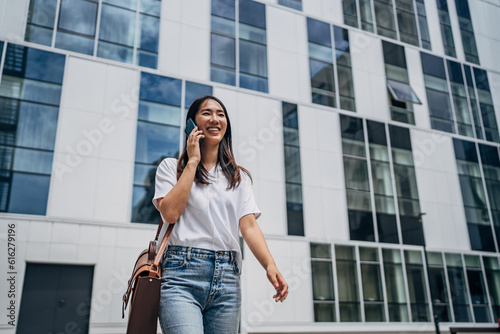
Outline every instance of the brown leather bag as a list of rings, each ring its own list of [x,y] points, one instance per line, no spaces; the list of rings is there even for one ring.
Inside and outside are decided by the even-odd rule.
[[[149,248],[142,251],[136,261],[131,277],[128,282],[128,288],[123,296],[122,313],[122,319],[125,315],[125,310],[130,298],[130,308],[126,334],[156,334],[157,330],[158,313],[160,297],[161,267],[160,263],[168,241],[172,231],[174,224],[169,224],[168,228],[158,248],[157,245],[158,239],[163,223],[161,220],[155,238],[149,245]]]

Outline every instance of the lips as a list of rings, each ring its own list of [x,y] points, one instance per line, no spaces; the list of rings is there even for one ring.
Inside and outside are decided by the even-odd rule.
[[[220,128],[216,127],[211,127],[207,128],[207,131],[211,133],[218,133],[220,130]]]

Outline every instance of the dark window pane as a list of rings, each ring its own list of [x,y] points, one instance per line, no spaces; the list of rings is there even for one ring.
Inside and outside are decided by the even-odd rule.
[[[316,20],[307,17],[308,37],[308,41],[318,44],[326,46],[332,46],[331,38],[330,25],[326,23]]]
[[[423,71],[424,74],[427,74],[445,79],[446,79],[446,75],[443,60],[442,58],[436,56],[421,52],[421,59]]]
[[[156,69],[157,67],[157,62],[158,54],[156,53],[144,51],[138,49],[137,52],[137,64],[140,66]]]
[[[154,186],[155,180],[156,168],[154,165],[137,163],[135,164],[134,173],[134,185],[139,185],[143,186],[148,187],[152,185]]]
[[[375,241],[374,232],[372,213],[371,212],[361,211],[348,210],[349,225],[350,231],[350,239],[352,240],[371,241]]]
[[[302,203],[293,203],[287,202],[287,219],[288,235],[304,236],[303,209]]]
[[[94,37],[95,35],[97,12],[98,3],[84,0],[61,0],[61,4],[59,16],[58,29],[64,30],[69,32],[81,34]]]
[[[28,23],[37,24],[35,25],[50,28],[49,31],[52,31],[54,24],[57,4],[57,0],[31,0],[28,15]]]
[[[176,106],[172,106],[159,103],[151,102],[142,100],[139,102],[138,119],[143,120],[151,122],[164,124],[169,125],[180,126],[181,122],[181,108]]]
[[[267,78],[265,78],[248,74],[242,73],[240,73],[240,87],[243,88],[249,89],[266,93],[268,92],[268,87]]]
[[[405,54],[403,46],[388,42],[384,40],[382,42],[384,58],[385,63],[405,68],[407,67],[406,62]]]
[[[140,12],[145,13],[159,17],[161,13],[161,0],[140,0]]]
[[[152,203],[150,199],[154,197],[154,182],[152,185],[147,187],[139,186],[133,186],[132,211],[132,216],[131,218],[132,222],[142,223],[157,224],[160,218],[159,214],[157,210]]]
[[[387,37],[395,39],[397,37],[395,29],[394,14],[393,9],[392,0],[388,1],[375,0],[374,3],[375,14],[377,26],[377,30],[378,34]]]
[[[185,96],[185,107],[188,108],[194,100],[200,97],[213,94],[213,91],[212,86],[186,81]]]
[[[54,150],[56,132],[58,116],[58,108],[41,105],[33,103],[21,102],[20,105],[17,128],[16,145],[18,146],[35,148],[49,150]]]
[[[391,125],[389,125],[389,132],[390,136],[391,144],[393,148],[398,148],[407,150],[411,150],[411,144],[410,133],[408,128],[404,128]]]
[[[311,258],[320,259],[331,259],[332,257],[331,252],[331,248],[330,244],[317,244],[311,243],[310,246]]]
[[[40,27],[33,25],[28,24],[26,28],[25,41],[31,42],[48,46],[51,46],[53,34],[53,30],[51,29]]]
[[[450,80],[450,81],[462,84],[464,83],[462,69],[461,64],[450,60],[447,60],[448,73]]]
[[[317,322],[334,322],[335,320],[335,307],[334,303],[314,303],[314,321]]]
[[[235,20],[235,0],[212,0],[211,9],[212,14],[233,20]]]
[[[211,63],[214,64],[219,65],[230,68],[235,68],[235,40],[236,39],[215,34],[211,34]]]
[[[403,243],[410,245],[421,245],[421,246],[425,245],[425,240],[422,222],[421,222],[420,218],[411,216],[406,216],[400,215],[401,228],[402,232]]]
[[[21,173],[13,173],[11,187],[9,202],[8,212],[15,213],[46,215],[46,210],[50,180],[50,176]],[[30,189],[36,189],[36,191],[30,191]]]
[[[287,182],[301,183],[301,177],[300,154],[300,148],[294,146],[284,145],[285,171],[285,178]]]
[[[283,113],[283,126],[291,128],[298,129],[298,115],[297,106],[298,105],[285,102],[282,103]]]
[[[343,115],[340,115],[340,122],[342,139],[343,138],[351,139],[359,141],[364,142],[363,123],[362,119]]]
[[[334,92],[335,88],[333,73],[333,65],[328,63],[322,62],[316,60],[310,59],[311,83],[312,88],[318,88],[324,90]]]
[[[135,10],[136,8],[137,0],[104,0],[101,2],[106,3],[113,4],[113,5],[121,7],[128,9]]]
[[[65,60],[65,56],[63,55],[21,46],[13,44],[8,44],[5,60],[3,74],[23,78],[27,78],[61,84],[63,79]]]
[[[94,37],[89,37],[77,35],[75,34],[58,31],[56,36],[55,47],[67,50],[85,54],[89,55],[93,55],[94,49]]]
[[[140,49],[147,50],[153,52],[158,52],[158,44],[159,34],[160,18],[154,17],[148,15],[140,14],[140,29],[139,40],[138,44]]]
[[[326,262],[315,261],[311,261],[311,265],[313,285],[313,299],[322,301],[331,300],[335,300],[333,285],[333,275],[332,264],[330,261]]]
[[[231,70],[212,66],[211,69],[211,80],[213,81],[235,86],[236,84],[236,78],[235,69]]]
[[[392,243],[399,243],[399,238],[398,233],[396,216],[394,215],[379,213],[376,214],[377,220],[377,225],[379,237],[379,242]]]
[[[263,45],[245,41],[240,39],[239,48],[240,46],[240,71],[246,73],[262,77],[267,77],[267,57],[266,46]]]
[[[378,302],[383,301],[383,296],[382,292],[380,272],[380,268],[378,264],[373,264],[361,263],[362,284],[363,290],[363,295],[365,302]]]
[[[335,26],[333,26],[335,45],[335,49],[349,52],[349,34],[347,29]]]
[[[167,104],[175,106],[181,106],[181,80],[156,75],[143,72],[141,74],[141,80],[140,99]]]
[[[265,6],[264,4],[249,0],[239,0],[239,22],[244,23],[266,29],[266,17]]]
[[[471,162],[478,162],[478,160],[476,148],[475,144],[472,142],[461,140],[454,138],[453,141],[456,158],[457,159],[463,160]]]
[[[142,122],[138,122],[137,129],[136,154],[136,162],[155,164],[159,163],[166,157],[178,157],[179,153],[179,128],[175,127],[155,124]]]

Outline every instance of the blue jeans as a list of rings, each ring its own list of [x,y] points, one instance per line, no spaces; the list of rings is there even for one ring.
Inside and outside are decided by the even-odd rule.
[[[235,251],[214,251],[196,248],[176,246],[169,246],[162,261],[162,272],[159,317],[161,327],[163,334],[206,334],[219,333],[230,334],[237,333],[238,329],[241,306],[241,295],[239,273]]]

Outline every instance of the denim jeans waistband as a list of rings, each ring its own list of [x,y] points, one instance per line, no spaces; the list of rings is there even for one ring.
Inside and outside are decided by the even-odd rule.
[[[192,257],[202,258],[209,259],[215,259],[219,261],[230,262],[237,261],[237,251],[212,250],[192,247],[179,246],[175,245],[169,245],[167,249],[167,253],[181,255],[186,256],[188,260]]]

